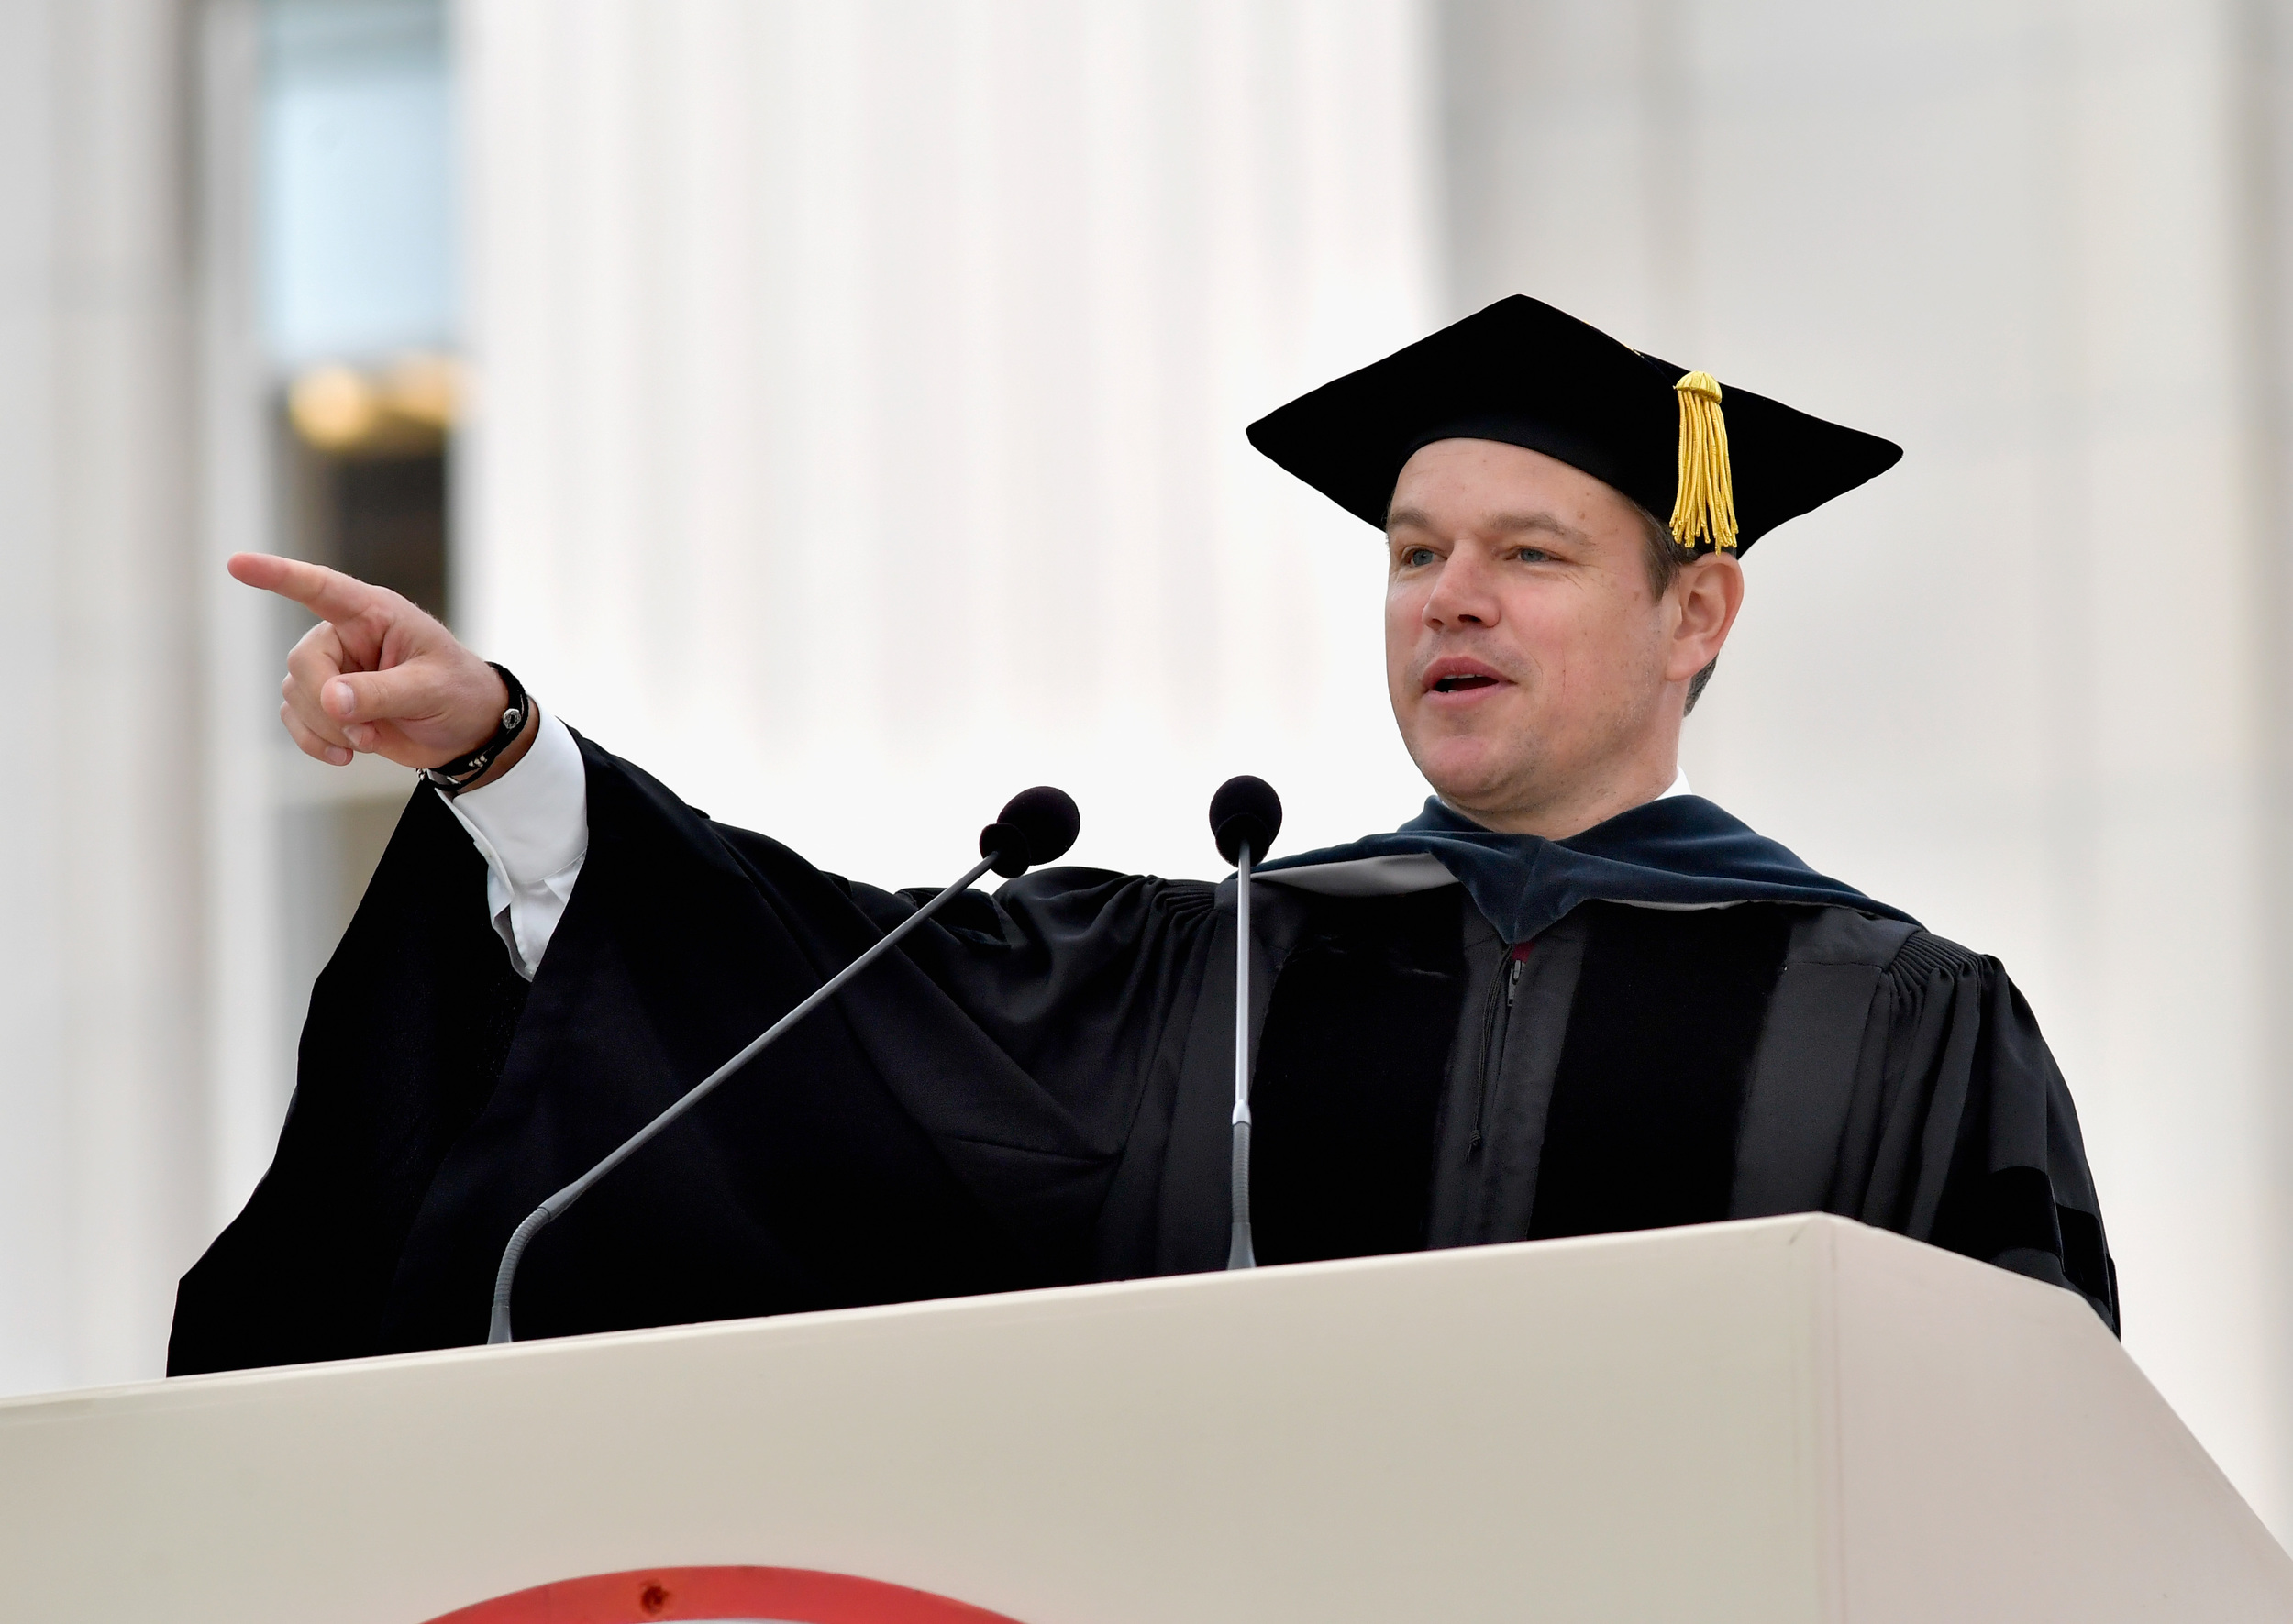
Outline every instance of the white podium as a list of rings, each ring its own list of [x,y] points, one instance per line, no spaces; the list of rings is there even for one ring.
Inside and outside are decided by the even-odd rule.
[[[982,1617],[902,1591],[760,1569],[858,1575],[1035,1624],[1311,1620],[2087,1621],[2293,1619],[2293,1564],[2085,1305],[2068,1294],[1833,1218],[1801,1217],[389,1358],[7,1401],[0,1406],[0,1609],[9,1618],[181,1624],[420,1624],[441,1615],[582,1624],[703,1617],[852,1624]],[[596,1574],[616,1578],[474,1604]]]

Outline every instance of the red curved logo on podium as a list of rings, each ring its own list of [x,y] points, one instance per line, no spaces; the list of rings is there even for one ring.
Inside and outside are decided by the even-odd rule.
[[[433,1618],[427,1624],[655,1624],[656,1620],[770,1621],[773,1624],[1018,1624],[1007,1616],[911,1588],[849,1575],[798,1569],[724,1566],[651,1569],[588,1576],[552,1583],[478,1603]]]

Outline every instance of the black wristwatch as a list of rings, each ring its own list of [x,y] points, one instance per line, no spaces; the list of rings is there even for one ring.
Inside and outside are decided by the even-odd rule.
[[[422,772],[425,779],[451,798],[483,775],[518,737],[526,724],[532,704],[519,679],[504,666],[489,661],[488,666],[502,678],[509,696],[496,731],[473,752]]]

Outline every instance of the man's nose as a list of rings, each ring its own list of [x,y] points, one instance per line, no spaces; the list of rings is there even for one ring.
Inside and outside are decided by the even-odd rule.
[[[1494,625],[1500,618],[1492,581],[1484,563],[1464,548],[1457,548],[1445,562],[1423,611],[1425,624],[1433,627]]]

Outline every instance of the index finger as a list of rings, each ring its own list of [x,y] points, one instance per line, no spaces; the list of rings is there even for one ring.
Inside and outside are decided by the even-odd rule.
[[[238,553],[227,560],[228,572],[241,583],[279,594],[299,603],[329,623],[354,618],[375,606],[383,595],[381,590],[336,570],[300,560],[258,553]]]

